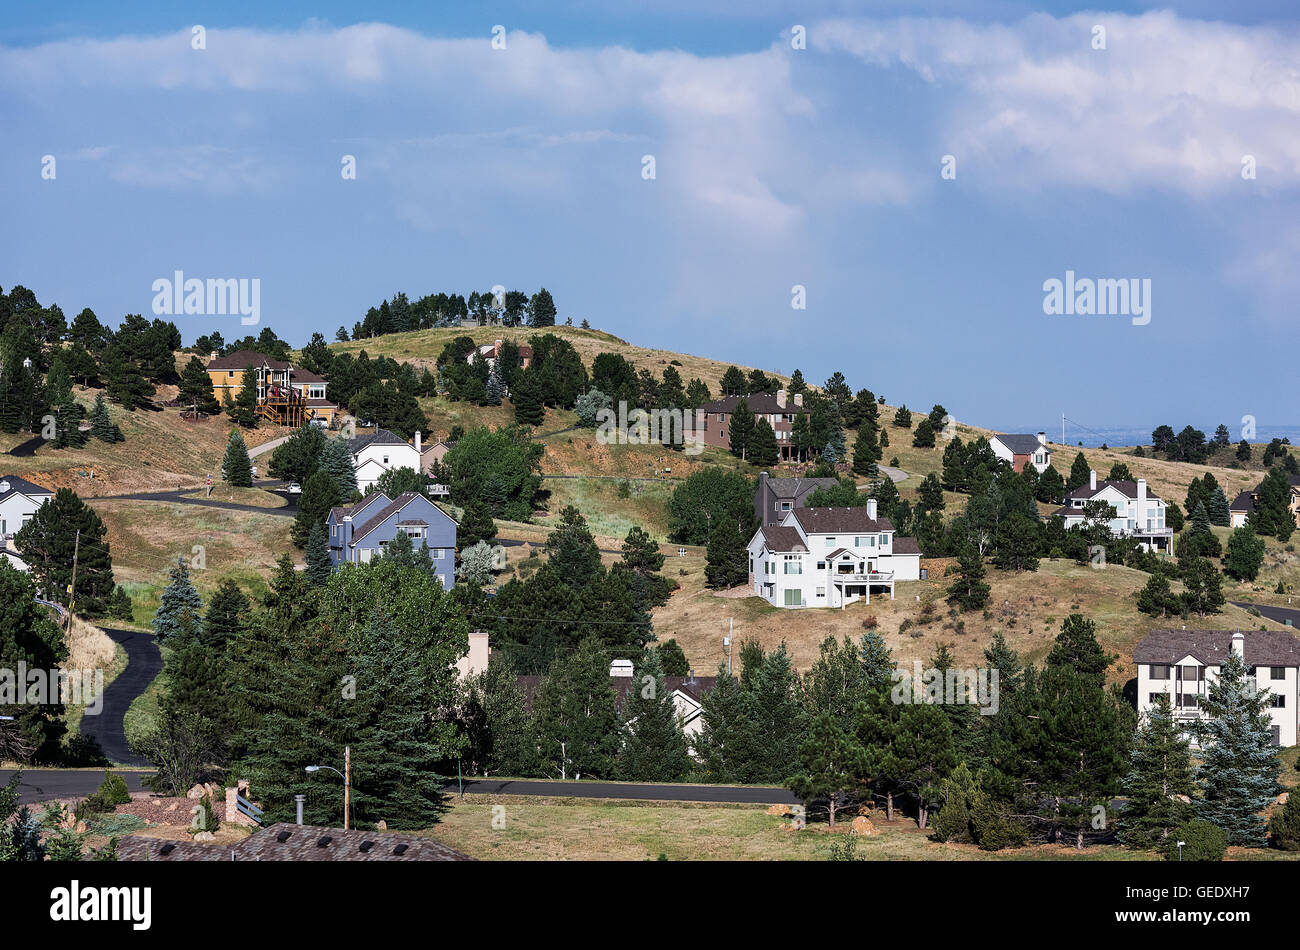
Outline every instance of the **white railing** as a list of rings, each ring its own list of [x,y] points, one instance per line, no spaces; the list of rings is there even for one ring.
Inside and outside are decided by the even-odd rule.
[[[870,572],[872,573],[836,574],[832,575],[833,580],[838,583],[890,583],[894,576],[894,572]]]

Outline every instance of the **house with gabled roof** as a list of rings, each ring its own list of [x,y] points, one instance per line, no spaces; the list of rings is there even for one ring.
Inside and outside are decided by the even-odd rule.
[[[415,471],[422,471],[422,453],[420,433],[416,433],[414,442],[410,443],[389,430],[379,428],[373,432],[357,435],[347,441],[351,452],[359,490],[363,492],[369,491],[386,471],[402,468],[409,468]]]
[[[42,504],[54,499],[54,492],[18,476],[0,476],[0,548],[5,547],[8,539],[12,538],[35,514]]]
[[[1095,470],[1089,472],[1089,483],[1066,494],[1064,505],[1052,514],[1063,519],[1065,527],[1083,526],[1088,519],[1087,505],[1091,502],[1102,502],[1114,509],[1104,523],[1113,537],[1133,537],[1147,550],[1167,553],[1171,552],[1173,531],[1166,523],[1167,504],[1158,497],[1149,493],[1146,480],[1098,480]]]
[[[789,394],[782,388],[775,393],[752,393],[745,396],[733,395],[702,404],[698,410],[702,430],[696,433],[708,445],[726,449],[730,448],[729,422],[742,399],[756,419],[764,417],[773,429],[782,461],[796,458],[798,451],[793,440],[793,431],[796,417],[810,413],[803,405],[803,393]]]
[[[1234,528],[1244,526],[1255,510],[1260,488],[1263,482],[1254,489],[1241,492],[1230,506],[1230,526]],[[1288,474],[1289,492],[1288,508],[1296,520],[1297,526],[1300,527],[1300,476]]]
[[[426,496],[416,492],[406,492],[393,499],[381,493],[373,492],[355,504],[331,509],[326,522],[331,561],[336,566],[345,563],[363,564],[382,556],[399,533],[407,534],[417,552],[427,545],[434,570],[444,589],[450,590],[454,583],[454,564],[457,526],[454,520]]]
[[[339,407],[327,399],[327,381],[319,375],[292,365],[289,361],[277,360],[257,351],[241,350],[222,356],[213,351],[206,366],[215,396],[220,403],[227,397],[233,400],[242,387],[244,374],[251,369],[256,379],[256,414],[276,424],[294,427],[307,423],[330,426],[340,413]]]
[[[1044,432],[1040,432],[1036,435],[1024,434],[998,434],[990,437],[988,443],[995,456],[1009,463],[1016,473],[1022,472],[1026,464],[1030,464],[1041,474],[1050,465],[1051,451]]]
[[[1268,715],[1275,747],[1296,745],[1300,697],[1300,641],[1288,630],[1230,631],[1222,630],[1154,629],[1135,648],[1133,657],[1137,670],[1137,702],[1139,714],[1147,714],[1161,696],[1167,697],[1173,715],[1190,735],[1193,723],[1205,717],[1203,705],[1211,684],[1217,680],[1230,651],[1243,659],[1259,692],[1269,694]]]
[[[869,603],[872,591],[887,591],[893,600],[896,582],[919,580],[921,552],[914,538],[897,537],[892,521],[878,513],[876,499],[869,499],[865,507],[835,508],[795,508],[788,512],[779,524],[761,526],[748,544],[749,580],[754,592],[775,606],[791,608],[814,607],[840,607],[861,600]]]

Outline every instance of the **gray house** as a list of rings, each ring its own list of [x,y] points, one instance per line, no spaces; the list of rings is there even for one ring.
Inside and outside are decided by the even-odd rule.
[[[350,563],[367,563],[383,554],[388,544],[401,532],[407,534],[417,552],[423,544],[428,546],[435,570],[444,588],[450,590],[454,582],[454,557],[456,545],[456,522],[425,496],[414,492],[403,493],[393,500],[381,493],[373,492],[354,505],[332,508],[327,521],[330,551],[333,564]]]
[[[839,484],[835,478],[772,478],[764,471],[759,477],[755,498],[755,515],[760,526],[780,524],[792,509],[806,507],[806,497],[819,488],[830,488]]]

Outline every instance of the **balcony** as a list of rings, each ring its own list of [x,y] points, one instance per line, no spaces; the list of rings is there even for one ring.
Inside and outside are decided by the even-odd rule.
[[[894,572],[870,572],[847,574],[837,573],[832,575],[832,580],[838,584],[848,583],[853,584],[888,584],[893,582]]]

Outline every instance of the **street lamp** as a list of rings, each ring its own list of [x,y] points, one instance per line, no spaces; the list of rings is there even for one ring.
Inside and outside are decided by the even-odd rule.
[[[334,772],[344,780],[344,831],[350,830],[350,792],[351,788],[350,771],[350,746],[345,746],[345,770],[341,772],[333,767],[325,765],[311,765],[304,767],[307,773],[315,773],[323,769]]]
[[[1181,840],[1177,842],[1177,846],[1179,854],[1179,861],[1182,862],[1182,850],[1185,844],[1185,842]]]

